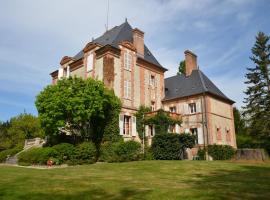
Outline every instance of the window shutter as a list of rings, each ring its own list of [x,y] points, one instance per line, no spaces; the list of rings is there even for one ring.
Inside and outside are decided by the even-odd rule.
[[[155,136],[155,125],[153,125],[153,136]]]
[[[61,79],[63,76],[63,71],[64,73],[63,68],[59,68],[58,73],[58,79]]]
[[[148,132],[149,128],[148,125],[145,125],[145,136],[149,136],[149,130]]]
[[[67,78],[69,78],[70,74],[70,66],[68,64],[67,69]]]
[[[185,103],[184,106],[184,114],[190,114],[189,107],[189,105]]]
[[[176,133],[180,133],[179,127],[180,128],[178,124],[176,124],[175,127],[175,131]]]
[[[197,128],[198,132],[198,144],[204,144],[203,131],[202,127],[199,127]]]
[[[87,72],[91,71],[93,68],[93,54],[92,53],[88,55],[87,60]]]
[[[196,111],[200,113],[201,111],[201,102],[197,102],[196,105]]]
[[[124,121],[124,115],[121,115],[120,113],[119,118],[119,123],[120,135],[123,135]]]
[[[185,133],[190,133],[190,131],[187,127],[185,130]]]
[[[132,136],[136,136],[137,135],[136,128],[136,117],[134,116],[132,116]]]

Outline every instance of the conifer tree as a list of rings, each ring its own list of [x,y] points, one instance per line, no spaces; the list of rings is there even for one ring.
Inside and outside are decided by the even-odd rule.
[[[256,41],[254,46],[252,49],[252,57],[249,58],[254,62],[255,66],[250,68],[247,68],[248,72],[246,75],[247,81],[245,82],[248,86],[245,92],[246,96],[244,103],[246,104],[244,113],[248,118],[248,122],[250,129],[250,134],[255,136],[260,139],[265,139],[270,137],[270,80],[269,76],[270,56],[270,46],[269,41],[270,37],[261,32],[260,31],[256,37]]]

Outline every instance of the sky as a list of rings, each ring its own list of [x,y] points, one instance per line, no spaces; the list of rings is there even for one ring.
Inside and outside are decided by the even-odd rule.
[[[259,30],[270,36],[270,1],[266,0],[141,0],[110,0],[109,7],[108,24],[109,28],[122,24],[126,18],[133,28],[137,27],[145,32],[145,43],[163,66],[170,70],[164,75],[167,77],[175,75],[180,61],[184,59],[184,51],[188,49],[194,52],[198,57],[198,66],[227,96],[235,101],[235,106],[242,108],[244,96],[246,68],[254,66],[250,59],[251,49],[255,42],[255,37]],[[104,33],[107,15],[107,0],[71,0],[67,1],[61,0],[10,0],[1,2],[0,13],[0,121],[5,121],[20,113],[25,112],[37,115],[35,104],[35,98],[44,87],[51,83],[50,73],[59,68],[59,62],[64,55],[73,56],[83,48],[88,42]]]

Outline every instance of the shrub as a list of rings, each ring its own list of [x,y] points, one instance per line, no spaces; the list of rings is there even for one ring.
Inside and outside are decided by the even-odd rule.
[[[203,149],[199,148],[197,154],[197,155],[199,158],[199,160],[206,160],[206,153],[205,149]]]
[[[167,134],[163,134],[157,135],[153,138],[152,149],[153,155],[155,159],[160,160],[176,160],[183,159],[184,157],[184,153],[186,148],[192,148],[194,145],[194,136],[193,136],[189,134],[175,134],[169,133]]]
[[[162,134],[154,136],[152,146],[153,155],[155,159],[160,160],[176,160],[180,159],[180,155],[181,147],[179,140],[179,135],[173,134]]]
[[[57,151],[51,147],[46,147],[44,148],[32,148],[19,154],[18,159],[19,164],[23,165],[42,164],[46,164],[49,159],[53,159],[51,160],[57,159],[59,155]]]
[[[97,154],[96,148],[94,144],[95,143],[89,142],[84,142],[75,147],[75,153],[72,159],[73,164],[82,164],[86,163],[87,164],[91,164],[95,162],[96,160],[96,152]]]
[[[228,160],[232,158],[235,154],[235,149],[232,147],[228,145],[219,145],[213,144],[215,145],[208,145],[208,153],[213,159],[214,160]]]
[[[17,146],[17,147],[10,149],[5,150],[0,152],[0,163],[3,162],[5,162],[8,156],[12,156],[19,152],[23,149],[21,146]]]
[[[139,160],[141,155],[141,147],[140,143],[133,141],[129,141],[125,142],[120,142],[116,147],[114,150],[116,155],[117,155],[118,159],[118,161],[123,162],[128,161],[132,161]]]
[[[141,147],[140,143],[133,141],[128,141],[126,142],[110,143],[106,143],[101,146],[101,155],[99,159],[100,161],[113,162],[119,162],[132,161],[139,160],[141,157]]]
[[[146,160],[154,160],[154,158],[152,150],[150,147],[145,147],[144,152],[143,159]]]
[[[63,163],[69,160],[74,156],[75,152],[75,148],[72,144],[66,143],[63,143],[56,145],[51,148],[55,149],[58,153],[58,159],[59,163]]]

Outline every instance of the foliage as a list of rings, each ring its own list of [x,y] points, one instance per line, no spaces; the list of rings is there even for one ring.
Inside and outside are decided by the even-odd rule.
[[[180,74],[184,74],[185,72],[185,60],[184,60],[180,62],[179,65],[177,74],[180,75]]]
[[[144,150],[143,160],[154,160],[154,156],[153,153],[152,148],[147,146]]]
[[[111,115],[110,115],[107,123],[106,124],[104,131],[103,142],[117,142],[122,140],[124,138],[118,133],[120,132],[119,125],[119,116],[121,108],[121,104],[119,103],[113,105],[114,107],[112,108]]]
[[[206,150],[202,148],[199,148],[197,154],[197,155],[199,158],[199,160],[206,160]]]
[[[56,85],[49,85],[37,96],[36,105],[41,121],[42,125],[45,129],[47,135],[58,135],[60,131],[65,133],[69,133],[75,137],[80,136],[86,139],[89,139],[94,142],[97,147],[102,140],[104,131],[106,127],[110,122],[115,114],[115,108],[119,109],[121,104],[119,99],[115,95],[112,90],[108,90],[101,81],[94,80],[90,78],[86,80],[79,78],[74,78],[70,77],[70,78],[58,81]]]
[[[59,155],[57,151],[54,148],[50,147],[40,148],[40,147],[38,148],[32,148],[19,154],[18,157],[18,163],[21,165],[27,165],[38,164],[42,165],[46,164],[49,159],[57,159]]]
[[[16,146],[18,147],[14,147],[14,148],[1,151],[0,152],[0,163],[3,162],[5,162],[8,156],[12,156],[21,151],[22,149],[22,147],[20,146]]]
[[[91,142],[84,142],[76,146],[75,153],[75,154],[72,160],[73,162],[78,164],[82,164],[86,163],[87,164],[91,164],[95,162],[96,161],[96,157],[97,153],[95,144]]]
[[[139,137],[141,140],[142,142],[143,138],[143,134],[145,130],[144,128],[146,123],[145,116],[146,113],[151,111],[151,108],[149,107],[147,107],[143,105],[141,105],[135,115],[136,117],[136,127]],[[146,141],[147,137],[144,137],[145,141]]]
[[[141,147],[140,143],[133,141],[127,141],[127,142],[107,143],[103,144],[101,147],[101,155],[99,160],[101,161],[112,162],[122,162],[139,160],[141,157]]]
[[[160,160],[176,160],[183,159],[183,156],[186,148],[192,148],[194,145],[194,136],[187,134],[179,134],[181,135],[175,134],[161,134],[159,135],[155,135],[152,142],[152,150],[154,158]]]
[[[125,142],[122,142],[118,144],[114,150],[115,153],[117,157],[117,160],[121,162],[129,161],[133,161],[138,160],[140,159],[141,151],[141,147],[140,143],[133,141],[129,141]]]
[[[270,79],[269,75],[270,55],[270,51],[269,36],[265,35],[263,32],[259,32],[256,37],[256,42],[252,49],[252,57],[250,58],[254,63],[254,67],[247,68],[248,71],[246,75],[247,81],[244,83],[247,84],[247,88],[245,92],[246,96],[245,101],[244,113],[248,120],[248,131],[251,136],[261,141],[260,144],[270,140]]]
[[[40,124],[39,118],[32,115],[30,114],[24,113],[10,119],[10,121],[4,123],[0,123],[0,150],[9,149],[13,148],[18,145],[20,146],[24,145],[24,140],[29,138],[42,137],[44,136],[44,132]]]
[[[242,134],[242,135],[246,135],[247,134],[245,118],[244,117],[236,107],[233,107],[233,113],[234,119],[235,131],[237,135]]]
[[[168,129],[170,125],[181,124],[181,119],[174,119],[170,117],[168,112],[164,111],[163,109],[159,109],[156,115],[149,117],[146,120],[146,124],[154,124],[155,126],[155,134],[157,135],[164,134],[168,133]]]
[[[65,163],[67,161],[72,159],[75,153],[75,148],[72,144],[66,143],[62,143],[57,145],[56,145],[51,148],[55,149],[58,153],[58,157],[57,157],[60,163]]]
[[[228,145],[219,145],[213,144],[215,145],[208,145],[207,150],[208,150],[208,154],[214,159],[212,160],[228,160],[232,159],[235,154],[236,151],[235,150],[232,146]]]

